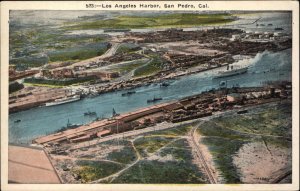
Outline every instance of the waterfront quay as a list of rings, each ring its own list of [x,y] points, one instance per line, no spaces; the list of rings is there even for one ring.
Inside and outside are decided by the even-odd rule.
[[[34,107],[43,106],[58,99],[68,99],[76,94],[82,97],[99,95],[120,90],[128,90],[153,84],[176,79],[180,77],[218,69],[237,62],[244,57],[252,57],[264,51],[277,52],[291,48],[291,39],[290,34],[279,32],[251,32],[239,29],[218,28],[204,30],[188,31],[181,29],[168,29],[161,31],[140,33],[136,32],[127,32],[122,35],[110,37],[107,51],[101,55],[96,57],[77,62],[64,62],[52,63],[46,67],[32,68],[25,71],[16,71],[15,65],[10,65],[9,71],[12,81],[23,77],[25,88],[13,93],[9,95],[9,109],[10,113],[26,110]],[[122,50],[127,43],[134,47],[127,52]]]
[[[165,122],[177,123],[190,120],[204,117],[212,115],[217,112],[240,108],[253,105],[257,105],[269,102],[282,100],[283,99],[291,99],[291,83],[287,82],[282,82],[279,84],[266,86],[264,87],[240,88],[227,88],[206,92],[193,96],[188,97],[175,101],[155,105],[119,115],[117,114],[110,119],[97,120],[89,124],[75,128],[52,134],[34,139],[32,143],[45,145],[66,144],[88,141],[93,139],[123,132],[128,131],[146,128],[153,126],[158,123]]]

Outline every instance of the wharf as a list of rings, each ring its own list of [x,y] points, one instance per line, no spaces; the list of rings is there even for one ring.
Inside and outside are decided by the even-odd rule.
[[[114,127],[120,124],[120,125],[125,123],[153,113],[156,113],[161,111],[164,109],[168,109],[168,107],[172,107],[172,105],[176,105],[176,102],[169,102],[151,106],[146,108],[144,108],[131,112],[123,114],[116,116],[111,119],[105,119],[100,121],[96,121],[86,125],[81,126],[75,129],[71,129],[61,132],[38,138],[34,140],[33,139],[33,143],[42,144],[50,143],[51,142],[55,142],[74,141],[78,139],[79,137],[83,137],[87,135],[92,136],[92,135],[109,128]]]

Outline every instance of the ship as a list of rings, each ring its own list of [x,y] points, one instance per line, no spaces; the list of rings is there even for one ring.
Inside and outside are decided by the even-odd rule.
[[[155,95],[153,99],[151,99],[147,100],[147,103],[150,103],[155,102],[163,99],[161,98],[156,98]]]
[[[284,30],[284,29],[280,27],[278,27],[274,28],[275,31],[279,31]]]
[[[69,129],[74,129],[82,125],[80,124],[74,124],[70,123],[69,118],[67,124],[67,125],[62,127],[62,128],[59,129],[55,131],[57,133],[65,131]]]
[[[53,102],[49,102],[44,105],[48,106],[51,106],[63,104],[72,102],[80,100],[80,95],[73,95],[75,96],[61,98],[59,99],[54,100]]]
[[[160,84],[160,87],[167,87],[171,84],[164,82]]]
[[[122,96],[129,96],[137,92],[134,91],[129,91],[125,93],[122,93]]]
[[[230,70],[229,68],[230,68],[228,64],[227,69],[228,70],[224,71],[218,72],[218,74],[212,78],[220,78],[232,76],[239,75],[247,72],[248,68],[248,67],[243,68],[233,69],[233,67],[232,65]]]
[[[85,116],[94,116],[98,114],[95,112],[87,111],[89,112],[85,112],[84,115]]]
[[[18,119],[14,121],[14,123],[18,123],[22,121],[19,119]]]

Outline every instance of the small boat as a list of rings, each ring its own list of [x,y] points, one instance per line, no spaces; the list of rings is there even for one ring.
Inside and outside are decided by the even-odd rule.
[[[227,83],[227,81],[221,81],[219,84],[220,87],[222,87],[226,85]]]
[[[89,112],[85,112],[84,115],[85,116],[93,116],[98,114],[95,112],[87,111]]]
[[[260,24],[260,26],[265,26],[265,24]]]
[[[164,82],[160,84],[160,87],[167,87],[171,84]]]
[[[19,119],[18,119],[14,121],[14,123],[18,123],[22,121]]]
[[[125,93],[122,93],[122,96],[129,96],[136,93],[135,91],[129,91]]]
[[[156,98],[155,95],[153,99],[151,99],[147,100],[147,103],[150,103],[155,102],[163,99],[161,98]]]
[[[284,29],[280,27],[277,27],[273,30],[277,31],[284,30]]]
[[[273,24],[271,23],[269,23],[268,26],[273,26]]]
[[[113,107],[112,113],[112,117],[113,117],[121,115],[117,113]]]

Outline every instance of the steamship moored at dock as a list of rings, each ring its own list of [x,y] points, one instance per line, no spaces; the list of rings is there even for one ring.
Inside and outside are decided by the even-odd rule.
[[[51,106],[63,104],[72,102],[80,100],[80,95],[75,95],[71,97],[66,97],[58,99],[54,100],[56,101],[46,103],[45,105],[47,106]]]
[[[222,71],[218,72],[218,74],[212,78],[216,79],[214,78],[220,78],[232,76],[243,74],[247,72],[248,68],[248,67],[233,69],[233,67],[232,65],[230,70],[229,68],[231,67],[228,66],[226,71]]]

